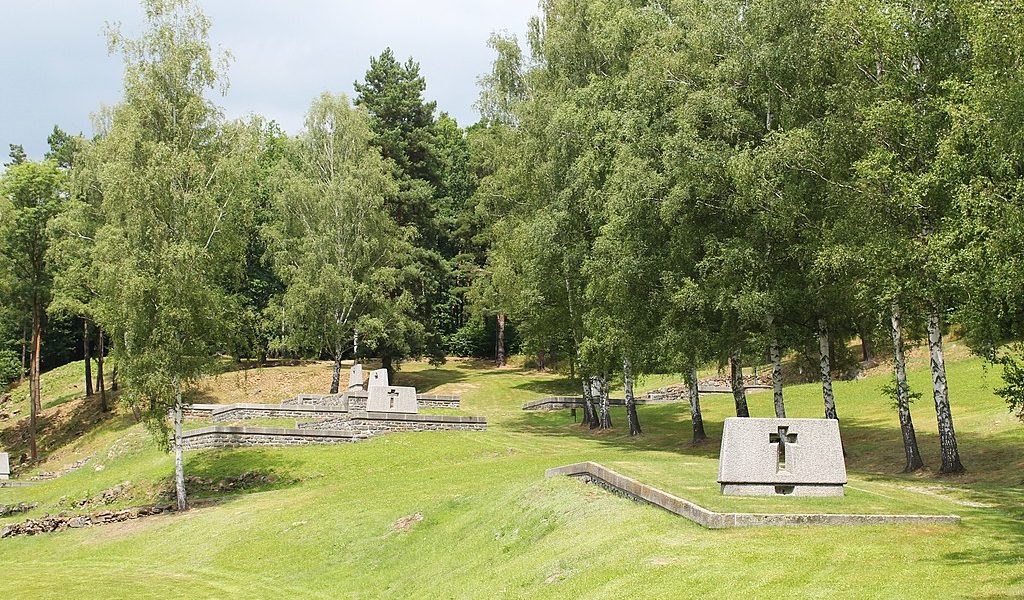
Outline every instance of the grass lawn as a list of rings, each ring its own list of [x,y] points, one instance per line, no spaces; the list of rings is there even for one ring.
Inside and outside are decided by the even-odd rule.
[[[558,376],[515,368],[495,369],[475,361],[453,361],[438,369],[419,363],[405,365],[397,383],[416,386],[421,392],[462,393],[462,414],[487,416],[489,431],[391,434],[355,444],[325,447],[217,450],[186,454],[186,473],[209,481],[257,470],[270,480],[235,494],[198,490],[196,508],[183,515],[161,516],[123,524],[0,541],[3,598],[204,598],[209,597],[586,598],[785,597],[816,598],[1016,598],[1024,595],[1024,428],[992,392],[999,375],[970,357],[948,364],[955,422],[967,475],[943,478],[931,471],[901,476],[902,450],[896,414],[880,391],[887,375],[835,384],[850,479],[846,498],[724,498],[715,481],[721,421],[732,411],[731,395],[706,395],[701,400],[711,441],[692,447],[686,404],[641,406],[642,438],[632,439],[623,433],[624,413],[617,409],[613,432],[593,432],[574,425],[568,411],[526,414],[519,406],[530,399],[571,391]],[[130,417],[118,414],[54,450],[44,471],[90,457],[82,468],[32,488],[0,489],[0,503],[40,502],[28,516],[40,516],[129,481],[126,492],[111,507],[151,502],[171,485],[172,461]],[[708,530],[655,508],[638,504],[567,478],[544,480],[546,468],[590,459],[715,510],[763,512],[851,512],[961,514],[960,526],[921,525]],[[929,400],[913,406],[919,438],[927,465],[939,464],[934,412]],[[816,417],[823,413],[818,385],[787,387],[787,412],[794,417]],[[275,367],[276,391],[329,375],[328,364]],[[204,389],[204,401],[236,401],[244,392],[216,392],[239,377],[222,375]],[[753,416],[772,415],[771,393],[749,396]],[[920,367],[911,373],[911,386],[927,393],[929,373]],[[679,381],[677,376],[646,377],[642,389]]]

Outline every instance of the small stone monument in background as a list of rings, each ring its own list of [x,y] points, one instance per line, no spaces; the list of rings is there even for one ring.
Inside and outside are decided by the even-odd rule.
[[[6,453],[0,453],[0,480],[6,480],[10,479],[10,475],[11,473],[10,468],[9,455]]]
[[[418,406],[416,388],[410,387],[370,386],[366,410],[369,412],[418,413]]]
[[[377,369],[370,373],[367,389],[378,386],[389,387],[389,378],[387,369]]]
[[[723,495],[843,496],[847,477],[838,421],[831,419],[732,418],[726,419],[722,438],[718,479]]]
[[[347,390],[361,390],[363,385],[363,369],[361,364],[357,363],[350,367]]]

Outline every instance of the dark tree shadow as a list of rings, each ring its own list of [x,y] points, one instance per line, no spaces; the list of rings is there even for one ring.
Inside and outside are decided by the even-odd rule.
[[[514,431],[536,435],[572,438],[586,440],[630,454],[647,451],[672,452],[684,455],[718,458],[722,427],[721,421],[708,421],[709,415],[705,410],[705,428],[708,438],[697,444],[692,443],[692,432],[687,405],[680,403],[643,406],[637,407],[644,434],[633,438],[627,434],[625,407],[612,407],[612,421],[616,426],[609,430],[591,429],[573,421],[570,410],[544,411],[524,411],[507,424]],[[582,409],[577,409],[577,419],[582,418]]]
[[[907,475],[901,472],[905,462],[901,433],[894,414],[892,425],[883,425],[872,419],[845,418],[841,420],[842,439],[847,452],[846,463],[848,471],[862,474],[904,479],[910,482],[930,482],[961,485],[988,484],[1005,486],[1009,482],[1016,486],[1024,479],[1024,442],[1011,432],[989,435],[967,430],[958,432],[958,441],[968,472],[962,475],[948,476],[936,472],[940,463],[938,434],[918,428],[919,445],[928,468]],[[604,431],[574,425],[568,409],[553,411],[523,411],[507,424],[512,430],[538,435],[584,439],[625,452],[652,451],[667,451],[685,455],[717,458],[724,419],[734,415],[711,403],[706,404],[702,411],[708,439],[696,445],[692,444],[692,431],[688,403],[657,404],[637,407],[643,435],[631,438],[626,429],[625,409],[621,407],[612,407],[613,429]],[[582,418],[582,409],[578,409],[578,418]]]
[[[99,429],[120,431],[128,428],[135,424],[130,414],[114,411],[102,412],[98,395],[94,395],[77,401],[64,403],[39,415],[37,421],[37,446],[40,462],[44,461],[48,454],[86,435],[95,435]],[[28,417],[24,417],[0,431],[0,446],[11,455],[11,466],[16,472],[31,466],[26,462],[29,454],[30,442],[30,421]],[[107,406],[116,406],[118,400],[114,394],[108,394]]]
[[[466,373],[454,368],[441,366],[439,367],[410,372],[398,371],[392,383],[396,385],[415,387],[418,393],[428,393],[442,386],[466,381],[468,377]]]
[[[286,448],[267,449],[261,448],[233,448],[208,450],[186,454],[186,490],[190,500],[218,500],[257,492],[288,488],[299,484],[303,479],[301,472],[302,461],[290,458]],[[174,501],[174,477],[172,473],[160,481],[158,487],[158,500],[167,502]]]
[[[967,490],[967,499],[986,505],[988,509],[975,511],[969,520],[965,520],[961,526],[971,530],[972,543],[971,548],[944,554],[941,558],[947,563],[954,566],[965,566],[970,565],[1016,567],[1015,574],[1008,579],[1007,583],[1016,584],[1024,583],[1024,555],[1021,550],[1024,546],[1024,489],[987,486],[978,486]],[[997,599],[1021,596],[1011,594],[991,594],[977,597]]]
[[[558,379],[538,380],[525,381],[516,385],[512,386],[512,389],[542,394],[548,396],[558,396],[581,395],[581,384],[575,381],[563,378]]]

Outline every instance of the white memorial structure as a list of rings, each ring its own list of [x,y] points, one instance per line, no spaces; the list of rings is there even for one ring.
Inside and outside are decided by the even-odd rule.
[[[847,477],[838,421],[829,419],[733,418],[726,418],[721,445],[718,479],[723,495],[843,496]]]
[[[363,369],[361,364],[357,363],[350,368],[347,389],[352,390],[356,389],[361,390],[363,385]]]
[[[366,408],[367,412],[413,413],[418,413],[418,405],[416,389],[412,387],[370,386]]]
[[[387,369],[378,369],[371,372],[369,376],[369,380],[367,385],[367,389],[378,386],[389,387],[389,378]]]

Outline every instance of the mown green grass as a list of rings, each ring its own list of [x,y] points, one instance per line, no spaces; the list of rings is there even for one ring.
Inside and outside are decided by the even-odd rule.
[[[813,598],[1007,598],[1024,596],[1024,429],[991,392],[998,376],[975,359],[949,364],[956,422],[968,475],[950,479],[932,473],[901,476],[902,452],[896,415],[880,392],[885,377],[836,384],[850,478],[847,497],[841,499],[723,498],[715,481],[721,420],[733,410],[730,395],[705,396],[702,401],[711,441],[691,446],[688,410],[683,404],[640,407],[644,436],[632,440],[619,429],[601,434],[574,426],[568,412],[523,413],[521,403],[544,395],[573,391],[557,376],[453,361],[438,370],[422,364],[408,364],[399,381],[426,391],[441,385],[463,389],[463,413],[488,416],[486,433],[441,432],[387,435],[356,444],[328,447],[211,451],[187,454],[187,473],[212,480],[253,470],[275,475],[275,482],[252,491],[207,499],[187,514],[156,517],[127,524],[0,541],[0,564],[5,565],[2,596],[14,598],[127,598],[288,597],[575,598],[790,597]],[[544,480],[545,468],[591,459],[714,509],[765,512],[821,511],[962,514],[962,525],[705,530],[683,519],[565,478]],[[172,459],[155,447],[147,431],[116,418],[73,444],[60,459],[93,456],[84,468],[34,488],[0,489],[0,503],[40,501],[32,516],[59,509],[60,497],[85,498],[128,480],[135,494],[123,504],[147,500],[170,479]],[[939,463],[933,408],[923,400],[913,407],[923,452],[929,467]],[[817,385],[787,387],[787,410],[792,417],[818,416],[822,413]],[[753,415],[771,415],[771,394],[750,394]],[[418,513],[424,518],[404,531],[392,527],[398,520]],[[911,385],[927,392],[927,371],[914,371]],[[667,376],[647,378],[645,389],[678,379]],[[616,425],[624,425],[624,414],[615,411]]]
[[[75,361],[61,366],[45,373],[41,379],[40,391],[42,400],[42,409],[47,409],[59,406],[84,394],[84,361]],[[28,414],[29,386],[25,384],[17,387],[11,393],[11,409],[19,411],[22,416]],[[95,376],[96,362],[93,360],[93,376]]]

